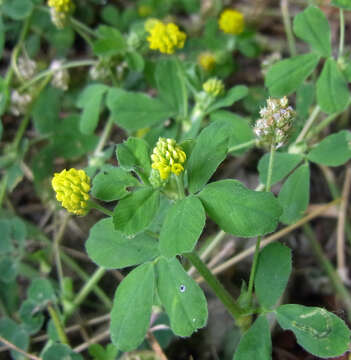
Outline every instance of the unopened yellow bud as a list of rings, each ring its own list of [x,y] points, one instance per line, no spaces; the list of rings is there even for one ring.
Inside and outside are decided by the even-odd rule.
[[[177,145],[174,139],[159,138],[151,156],[152,164],[152,168],[159,171],[160,178],[165,181],[170,175],[172,173],[178,176],[184,171],[183,165],[186,160],[186,155],[179,145]]]
[[[221,30],[225,33],[231,34],[233,35],[237,35],[243,32],[244,28],[244,17],[242,13],[238,11],[229,9],[227,9],[222,12],[219,19],[219,26]]]
[[[208,80],[203,84],[203,89],[205,92],[213,97],[216,97],[224,93],[224,85],[222,81],[216,78],[212,78]]]
[[[201,67],[206,71],[211,71],[215,67],[216,61],[215,57],[212,53],[208,52],[202,52],[198,57],[198,62]]]
[[[62,206],[68,210],[68,211],[77,215],[85,215],[88,211],[88,205],[90,186],[90,179],[84,170],[79,170],[72,168],[67,171],[66,169],[59,173],[55,173],[52,182],[52,186],[56,194],[56,199],[61,202]]]
[[[173,54],[177,48],[183,48],[186,38],[186,34],[179,30],[178,26],[173,23],[165,24],[160,21],[155,21],[152,26],[147,29],[150,34],[148,38],[149,46],[151,50],[158,50],[162,53],[169,54]],[[145,27],[148,25],[146,23]]]

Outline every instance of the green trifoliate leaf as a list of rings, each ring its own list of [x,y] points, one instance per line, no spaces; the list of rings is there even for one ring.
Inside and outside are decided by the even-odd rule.
[[[309,164],[307,163],[302,165],[293,172],[288,178],[285,182],[279,194],[278,199],[279,203],[283,209],[283,213],[280,219],[284,224],[293,224],[301,218],[305,212],[309,203],[310,185],[310,177]]]
[[[237,85],[232,88],[226,92],[226,94],[221,97],[220,97],[208,108],[207,112],[210,113],[218,109],[231,106],[236,102],[240,100],[248,95],[248,89],[246,86],[242,85]]]
[[[27,351],[29,344],[29,336],[27,332],[19,325],[11,319],[3,316],[0,320],[0,335],[7,340],[17,347],[22,350]],[[11,355],[13,359],[18,360],[25,360],[25,356],[22,354],[14,350],[11,350]]]
[[[291,250],[283,244],[277,243],[273,243],[264,248],[260,253],[255,278],[255,292],[261,306],[267,309],[272,308],[277,302],[282,295],[286,287],[291,271],[292,267]]]
[[[112,89],[108,92],[107,105],[111,112],[115,122],[127,131],[135,131],[142,128],[147,128],[165,121],[174,115],[174,111],[166,104],[155,98],[152,98],[142,93],[129,92],[118,89]]]
[[[332,0],[331,3],[332,6],[338,7],[342,9],[351,10],[351,1],[349,0]]]
[[[285,330],[289,330],[293,331],[299,344],[309,352],[314,355],[323,358],[337,357],[349,350],[350,336],[350,330],[343,321],[335,315],[321,308],[315,307],[308,307],[300,305],[290,304],[280,306],[276,311],[278,324]]]
[[[295,16],[294,25],[293,25],[295,34],[303,40],[310,44],[313,50],[317,52],[320,56],[329,57],[331,54],[331,38],[330,27],[327,19],[325,15],[318,7],[314,6],[310,6],[302,12]]]
[[[242,337],[234,355],[233,360],[271,360],[272,352],[272,346],[269,325],[266,316],[262,315],[258,317],[254,323],[249,329]]]
[[[160,194],[159,191],[149,188],[143,188],[135,191],[128,196],[121,200],[120,200],[113,213],[113,221],[116,229],[127,235],[133,235],[138,233],[145,229],[153,220],[157,212],[159,205]]]
[[[110,56],[118,54],[126,50],[126,43],[124,38],[122,34],[115,28],[104,25],[100,25],[97,31],[100,38],[93,43],[93,50],[96,55],[103,56]]]
[[[159,255],[158,244],[157,240],[143,233],[131,238],[114,229],[112,218],[108,218],[106,219],[102,219],[91,228],[88,239],[86,243],[86,249],[90,258],[100,266],[106,268],[122,268],[139,264],[152,259]]]
[[[242,117],[232,113],[232,112],[221,110],[211,113],[210,120],[214,122],[218,121],[219,122],[221,121],[226,122],[229,126],[228,130],[231,129],[229,138],[228,149],[248,142],[254,138],[253,132],[248,119]],[[249,149],[253,144],[239,150],[230,153],[234,155],[239,155],[243,153]]]
[[[154,294],[154,280],[155,282],[154,266],[151,262],[138,267],[127,275],[117,289],[114,300],[111,316],[110,332],[112,341],[117,348],[124,351],[130,351],[136,349],[142,342],[149,326]]]
[[[124,143],[118,144],[116,152],[117,158],[119,164],[124,170],[129,171],[133,170],[137,172],[142,171],[145,175],[149,176],[151,169],[150,148],[148,144],[145,140],[137,138],[129,137]]]
[[[250,237],[267,234],[275,230],[282,211],[277,200],[272,193],[259,192],[248,189],[238,181],[234,180],[224,180],[208,184],[199,195],[207,213],[220,227],[224,231],[240,237]]]
[[[93,180],[92,195],[96,198],[105,201],[113,201],[118,200],[123,198],[129,194],[127,187],[131,187],[136,186],[140,184],[136,178],[129,173],[120,168],[114,167],[106,164],[99,174],[95,176]]]
[[[50,301],[54,301],[56,300],[56,296],[53,287],[51,283],[48,279],[44,278],[37,278],[32,281],[28,290],[28,295],[27,293],[28,299],[29,299],[37,304],[37,305],[41,306],[45,304],[46,302]]]
[[[228,149],[230,130],[229,124],[222,122],[214,122],[203,130],[198,137],[186,167],[187,167],[189,179],[189,188],[190,192],[194,193],[200,190],[206,184],[221,162],[225,159]]]
[[[77,106],[82,109],[82,113],[80,119],[80,131],[85,134],[93,134],[98,124],[102,101],[104,96],[107,92],[109,88],[105,85],[101,84],[94,84],[85,88],[79,97],[77,102]]]
[[[338,166],[342,165],[348,161],[351,157],[351,131],[343,130],[335,134],[329,135],[314,148],[310,152],[308,155],[308,159],[313,162],[324,165],[329,166]]]
[[[185,271],[176,258],[168,260],[161,258],[157,263],[156,267],[158,275],[157,280],[157,290],[161,301],[170,319],[171,327],[175,334],[184,337],[189,336],[198,329],[206,325],[208,315],[206,299],[201,289],[197,284]]]
[[[192,195],[173,204],[168,211],[161,230],[160,237],[160,248],[161,254],[167,257],[173,257],[193,250],[197,241],[200,236],[205,224],[206,217],[204,209],[200,200]]]
[[[274,156],[273,168],[272,172],[271,185],[275,184],[281,180],[286,176],[301,162],[303,158],[301,155],[297,154],[281,153],[277,152]],[[268,172],[270,154],[268,153],[263,156],[260,160],[258,166],[259,177],[262,184],[266,184]]]
[[[44,350],[42,357],[43,357],[43,360],[64,360],[62,359],[69,360],[81,360],[83,359],[81,355],[76,353],[67,346],[68,345],[54,343],[50,346]]]
[[[280,61],[273,65],[268,72],[265,79],[265,84],[268,88],[271,96],[279,97],[288,95],[296,90],[301,84],[313,71],[319,62],[320,55],[313,53],[302,55],[298,55],[294,57]]]
[[[347,83],[343,75],[339,69],[337,62],[333,59],[329,58],[325,63],[321,74],[317,82],[317,100],[318,104],[323,111],[330,114],[338,112],[344,110],[348,103],[350,99],[350,93],[348,89]]]
[[[186,78],[181,63],[175,57],[170,59],[163,59],[158,62],[156,68],[155,74],[157,86],[160,98],[172,108],[174,112],[182,116],[186,116],[187,112],[188,100],[187,88],[185,82]]]
[[[44,317],[40,310],[38,307],[37,303],[27,298],[21,305],[19,312],[19,316],[22,322],[22,326],[28,334],[34,334],[38,332],[42,328],[44,321]]]

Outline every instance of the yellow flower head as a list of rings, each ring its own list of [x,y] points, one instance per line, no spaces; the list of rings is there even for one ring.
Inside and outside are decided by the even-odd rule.
[[[216,97],[224,93],[225,87],[224,89],[224,85],[222,81],[216,78],[210,78],[210,79],[206,81],[203,85],[203,89],[205,92],[213,97]]]
[[[227,9],[222,12],[219,19],[219,26],[221,30],[225,33],[231,34],[233,35],[237,35],[243,32],[244,28],[244,17],[242,13],[238,11],[229,9]]]
[[[216,63],[216,60],[214,55],[210,52],[202,52],[198,57],[198,62],[201,67],[206,71],[211,71],[214,67]]]
[[[74,3],[71,1],[73,0],[48,0],[48,6],[52,8],[58,13],[63,13],[67,14],[72,12],[74,9]]]
[[[140,5],[138,8],[138,13],[140,17],[146,17],[152,14],[152,10],[153,10],[151,6],[147,5]]]
[[[150,49],[154,50],[158,50],[162,53],[169,54],[173,54],[177,48],[183,48],[186,38],[186,34],[179,30],[178,26],[173,23],[165,24],[160,21],[156,21],[152,27],[147,30],[150,34],[147,40],[148,40]]]
[[[66,169],[59,173],[55,173],[52,182],[52,186],[56,194],[56,199],[61,202],[62,206],[68,210],[68,211],[77,215],[85,215],[88,211],[88,205],[90,186],[90,179],[84,170],[79,170],[72,168],[67,171]]]
[[[166,180],[170,175],[172,173],[178,176],[184,171],[183,165],[186,160],[186,155],[179,145],[177,145],[175,139],[168,139],[160,137],[155,147],[151,156],[152,162],[152,168],[158,170],[162,180]]]

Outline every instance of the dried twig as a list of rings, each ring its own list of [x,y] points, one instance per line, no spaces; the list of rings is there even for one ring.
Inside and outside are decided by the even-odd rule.
[[[262,248],[275,241],[294,230],[300,227],[304,224],[317,217],[326,211],[332,206],[340,202],[340,199],[337,199],[321,207],[303,218],[296,223],[287,227],[268,237],[261,242],[261,248]],[[247,249],[211,270],[213,274],[217,274],[222,272],[241,261],[245,258],[251,255],[255,252],[255,246],[251,246],[251,247]],[[204,281],[204,280],[201,276],[195,280],[200,283]]]
[[[1,336],[0,337],[0,342],[1,342],[7,345],[7,350],[11,349],[16,351],[22,354],[28,358],[32,360],[41,360],[43,359],[32,354],[30,354],[19,348],[15,345],[7,340]]]
[[[152,331],[149,330],[147,333],[147,339],[150,345],[153,350],[161,360],[168,360],[167,356],[164,353],[161,347],[156,338],[153,334]]]
[[[347,205],[350,192],[351,180],[351,167],[350,165],[346,167],[346,172],[344,184],[342,192],[341,202],[339,210],[337,229],[337,269],[338,273],[344,283],[349,285],[351,282],[349,278],[348,279],[347,268],[345,258],[345,221],[347,209]]]

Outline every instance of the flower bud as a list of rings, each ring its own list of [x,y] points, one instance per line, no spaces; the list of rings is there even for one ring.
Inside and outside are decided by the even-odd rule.
[[[295,114],[291,106],[288,106],[288,100],[286,96],[280,99],[269,98],[267,101],[267,106],[260,110],[260,114],[261,118],[257,120],[254,129],[254,131],[260,142],[263,145],[269,146],[273,145],[279,148],[286,142],[289,136]]]
[[[202,52],[198,57],[198,64],[206,71],[210,72],[214,68],[216,63],[216,59],[214,55],[210,52]]]
[[[54,25],[59,29],[63,29],[70,15],[73,13],[75,6],[72,0],[48,0],[48,6],[50,7],[50,11],[51,19]]]
[[[90,184],[90,179],[84,170],[79,170],[72,168],[67,171],[66,169],[59,173],[55,173],[52,182],[52,186],[56,194],[56,199],[61,202],[62,206],[68,210],[68,211],[77,215],[86,215],[89,209],[88,202],[89,198]]]
[[[203,90],[209,95],[213,97],[218,97],[218,96],[223,94],[225,89],[222,81],[216,78],[210,78],[210,79],[206,81],[203,85]]]
[[[183,165],[186,160],[186,155],[179,145],[177,145],[175,139],[168,139],[160,137],[155,147],[151,156],[152,164],[152,169],[158,170],[159,174],[161,180],[165,180],[169,178],[170,174],[172,173],[178,176],[184,171]]]

